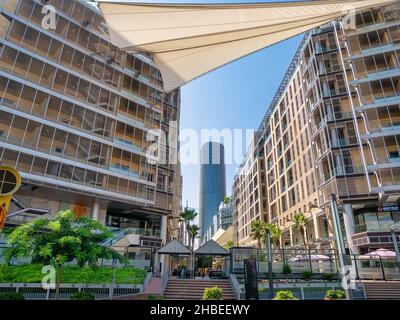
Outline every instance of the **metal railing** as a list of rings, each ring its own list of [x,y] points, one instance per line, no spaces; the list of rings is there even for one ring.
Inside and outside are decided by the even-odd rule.
[[[340,268],[339,257],[336,251],[332,249],[326,249],[322,250],[316,249],[274,249],[272,255],[273,259],[272,264],[272,268],[273,276],[276,281],[286,281],[300,282],[309,281],[318,282],[330,280],[334,280],[339,281],[341,277],[340,272]],[[395,257],[387,257],[352,254],[347,256],[347,263],[352,269],[354,280],[383,280],[400,281],[400,264]],[[269,271],[267,257],[268,257],[267,250],[258,250],[254,248],[231,248],[231,273],[239,277],[243,276],[244,272],[244,259],[256,259],[258,274],[259,279],[267,279]]]
[[[72,295],[77,292],[90,292],[94,294],[96,300],[103,299],[110,299],[117,296],[129,295],[142,293],[144,290],[143,284],[122,285],[104,284],[61,284],[58,300],[70,300]],[[18,292],[23,294],[26,300],[51,300],[56,299],[56,294],[54,289],[44,289],[40,283],[0,283],[0,293]]]
[[[274,283],[274,297],[278,291],[291,291],[295,298],[301,300],[321,300],[325,298],[327,291],[332,290],[343,290],[339,282],[333,282],[331,283],[304,283],[300,284],[296,283],[286,283],[284,284]],[[361,300],[365,299],[365,291],[363,285],[357,283],[352,291],[352,299],[357,300]],[[259,283],[259,300],[269,300],[270,298],[268,284],[263,283]],[[245,291],[244,284],[239,284],[239,295],[238,300],[245,300]]]

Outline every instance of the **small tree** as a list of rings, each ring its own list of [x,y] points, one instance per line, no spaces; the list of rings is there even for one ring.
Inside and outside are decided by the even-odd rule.
[[[4,254],[7,264],[14,258],[23,257],[31,257],[33,263],[51,264],[57,270],[56,289],[56,297],[58,297],[62,276],[62,269],[63,265],[76,259],[78,266],[83,266],[87,264],[92,268],[96,268],[98,264],[98,259],[116,259],[121,262],[125,259],[113,249],[102,245],[103,241],[112,236],[111,232],[97,221],[86,217],[77,217],[70,211],[59,212],[56,218],[52,220],[45,218],[41,218],[15,228],[7,230],[7,242],[9,245]]]
[[[200,226],[194,224],[189,226],[189,233],[191,241],[191,246],[193,252],[194,250],[194,244],[195,240],[199,235]]]
[[[275,246],[279,248],[280,250],[281,244],[281,239],[282,231],[278,225],[272,223],[268,223],[267,226],[267,227],[270,231],[271,239]]]
[[[225,196],[223,202],[225,204],[229,204],[231,200],[232,199],[228,196]]]
[[[257,245],[258,249],[261,249],[261,243],[265,236],[265,232],[266,226],[265,222],[264,222],[260,220],[254,220],[251,222],[250,235],[252,239],[257,241]]]
[[[198,214],[194,209],[191,209],[186,207],[183,212],[181,212],[179,219],[180,221],[184,223],[186,228],[186,232],[188,235],[189,247],[191,238],[190,233],[190,222],[191,222],[195,219]]]
[[[230,240],[224,245],[224,249],[228,251],[234,246],[234,242],[231,240]]]
[[[306,234],[305,236],[306,227],[308,223],[307,219],[303,213],[300,213],[293,216],[293,221],[294,225],[293,225],[295,229],[299,230],[300,233],[303,241],[304,247],[306,249],[307,249]]]

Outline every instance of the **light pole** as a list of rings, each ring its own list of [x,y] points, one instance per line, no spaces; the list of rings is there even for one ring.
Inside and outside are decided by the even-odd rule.
[[[397,240],[396,233],[397,228],[393,225],[393,227],[391,229],[391,235],[394,247],[394,251],[395,249],[397,264],[400,272],[400,254]]]
[[[269,285],[269,294],[271,301],[274,297],[274,293],[273,291],[274,289],[273,284],[273,280],[272,261],[272,247],[270,230],[267,226],[266,230],[266,235],[268,254],[268,265]]]
[[[348,264],[347,259],[344,242],[343,236],[341,228],[339,213],[337,202],[336,194],[331,193],[330,198],[330,203],[332,216],[334,224],[335,234],[338,251],[339,261],[342,277],[345,277],[346,268]],[[348,285],[345,286],[346,299],[350,301],[351,297],[350,291]]]

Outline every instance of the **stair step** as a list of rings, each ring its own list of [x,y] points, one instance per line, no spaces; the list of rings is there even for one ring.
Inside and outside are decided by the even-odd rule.
[[[164,293],[164,298],[167,300],[202,300],[203,298],[204,290],[207,288],[216,286],[222,289],[222,300],[234,300],[235,296],[230,284],[229,280],[194,280],[186,279],[184,280],[172,279],[168,281],[167,286]]]

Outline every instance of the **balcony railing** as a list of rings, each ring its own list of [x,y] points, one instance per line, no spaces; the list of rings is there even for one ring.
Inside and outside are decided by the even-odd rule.
[[[116,164],[112,164],[109,169],[111,171],[128,175],[132,177],[138,178],[140,177],[138,172],[133,171],[126,167]]]
[[[348,146],[356,143],[355,141],[353,142],[347,139],[332,139],[331,142],[331,146],[335,148],[344,146]]]
[[[335,167],[336,175],[343,175],[356,174],[360,174],[364,173],[364,167],[362,166],[346,166],[342,167]]]

